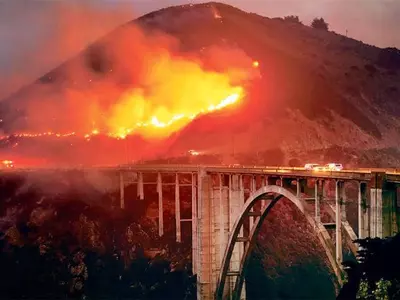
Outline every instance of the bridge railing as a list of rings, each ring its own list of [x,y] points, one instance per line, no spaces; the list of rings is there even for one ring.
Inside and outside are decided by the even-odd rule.
[[[82,165],[74,166],[50,166],[46,165],[31,167],[33,166],[26,167],[20,166],[20,167],[0,169],[3,172],[18,172],[63,170],[67,171],[91,169],[102,170],[113,170],[117,169],[126,170],[160,171],[174,170],[179,171],[180,169],[190,172],[194,172],[200,169],[216,170],[236,170],[245,172],[255,170],[259,173],[288,173],[292,172],[298,174],[305,174],[310,175],[310,174],[333,175],[331,176],[349,173],[368,174],[375,172],[383,172],[392,175],[400,175],[400,169],[396,168],[388,168],[384,169],[380,168],[358,168],[346,169],[339,171],[307,170],[303,167],[268,166],[244,165],[239,165],[235,164],[231,165],[211,165],[175,164],[161,164],[153,165],[142,163],[137,163],[135,164],[113,165],[91,166],[92,167]]]

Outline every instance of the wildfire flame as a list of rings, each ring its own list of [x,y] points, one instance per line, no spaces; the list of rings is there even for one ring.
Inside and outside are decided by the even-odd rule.
[[[84,138],[89,139],[94,136],[101,135],[105,135],[113,138],[124,139],[129,135],[137,133],[142,135],[164,137],[182,128],[199,116],[205,114],[223,109],[236,103],[245,95],[242,87],[225,87],[212,91],[208,92],[204,90],[205,95],[192,95],[194,100],[199,99],[204,96],[206,101],[207,107],[200,107],[201,103],[195,102],[187,106],[187,110],[176,113],[170,112],[162,107],[156,107],[157,114],[153,115],[146,121],[134,122],[136,114],[144,112],[137,107],[144,106],[147,100],[128,94],[118,105],[114,107],[114,111],[110,120],[108,131],[102,131],[96,128],[87,133],[79,134],[76,132],[58,133],[50,131],[39,133],[21,133],[15,134],[12,136],[29,138],[50,136],[59,138],[64,137],[78,136],[82,135]],[[213,101],[213,93],[217,96],[220,94],[229,94],[227,97],[218,102]]]
[[[115,61],[115,67],[109,70],[108,75],[94,79],[93,74],[85,73],[78,65],[77,70],[72,68],[69,75],[73,82],[77,78],[82,81],[76,87],[72,86],[65,88],[56,82],[52,87],[37,87],[36,94],[30,95],[34,100],[40,99],[40,106],[32,100],[25,120],[30,132],[20,132],[12,136],[20,137],[54,137],[58,138],[76,136],[88,139],[100,135],[124,140],[128,135],[139,135],[147,139],[165,138],[182,129],[199,116],[234,106],[244,98],[245,94],[244,86],[253,76],[259,65],[258,61],[252,61],[242,52],[230,49],[214,53],[217,63],[216,71],[206,70],[199,59],[174,53],[164,43],[165,36],[155,41],[146,39],[143,33],[129,30],[120,36],[116,42],[108,44],[109,50]],[[135,43],[131,46],[122,44],[134,35]]]

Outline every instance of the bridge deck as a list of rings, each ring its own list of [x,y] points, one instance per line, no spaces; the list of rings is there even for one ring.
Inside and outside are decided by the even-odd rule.
[[[347,180],[368,181],[370,180],[374,172],[386,173],[387,181],[392,182],[400,183],[400,170],[394,169],[357,169],[337,171],[323,171],[305,170],[304,168],[294,167],[254,166],[234,166],[212,165],[190,165],[178,164],[180,165],[170,164],[151,165],[143,164],[133,164],[131,165],[107,166],[81,167],[48,167],[26,168],[13,168],[0,170],[3,174],[39,172],[58,172],[81,171],[129,171],[144,172],[179,173],[196,173],[201,170],[206,172],[213,173],[239,174],[260,175],[265,175],[281,177],[310,178],[330,178]]]

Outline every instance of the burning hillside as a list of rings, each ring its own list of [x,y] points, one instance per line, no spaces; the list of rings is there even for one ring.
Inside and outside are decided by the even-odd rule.
[[[104,135],[117,138],[124,138],[129,135],[140,135],[147,139],[164,138],[181,129],[198,116],[220,110],[238,103],[245,95],[244,87],[254,75],[258,65],[240,49],[230,46],[209,48],[206,52],[183,51],[179,41],[166,33],[147,31],[133,23],[118,29],[113,33],[100,40],[83,53],[84,59],[80,58],[71,60],[61,68],[49,73],[23,93],[20,100],[21,107],[16,110],[22,112],[10,128],[16,136],[25,137],[53,136],[60,137],[79,136],[89,138],[95,135]],[[216,56],[224,52],[224,57]]]
[[[374,151],[397,146],[400,140],[399,105],[399,73],[383,64],[386,50],[366,45],[331,32],[319,31],[306,26],[250,14],[230,6],[214,3],[167,8],[144,16],[120,27],[90,46],[83,52],[1,103],[1,124],[4,134],[3,147],[25,156],[35,152],[38,157],[63,152],[64,159],[79,158],[90,160],[99,155],[107,156],[108,163],[130,152],[131,160],[184,154],[190,149],[203,150],[226,157],[233,153],[250,157],[276,149],[282,153],[282,159],[274,164],[286,163],[293,158],[308,157],[308,153],[331,148],[352,148],[355,152]]]

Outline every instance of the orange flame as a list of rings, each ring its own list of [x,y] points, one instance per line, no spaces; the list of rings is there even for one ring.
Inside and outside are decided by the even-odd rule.
[[[89,140],[92,136],[103,135],[119,139],[124,139],[129,135],[136,133],[151,136],[165,137],[178,130],[184,127],[194,119],[200,115],[209,113],[223,109],[234,104],[240,100],[244,93],[242,87],[231,87],[225,91],[233,93],[216,104],[212,104],[212,98],[208,99],[209,106],[196,111],[196,104],[189,105],[186,110],[175,114],[159,108],[157,110],[159,114],[151,116],[148,121],[132,123],[135,119],[128,116],[138,114],[137,106],[142,105],[145,100],[140,98],[138,102],[135,97],[127,96],[126,102],[122,102],[120,106],[114,106],[115,111],[112,117],[109,121],[109,131],[102,132],[98,129],[94,129],[89,133],[83,134],[83,137]],[[49,131],[41,133],[22,133],[16,134],[13,136],[29,138],[50,136],[59,138],[62,137],[81,136],[75,132],[57,133]],[[216,94],[225,92],[224,91],[214,91]],[[202,97],[198,95],[193,98]]]
[[[14,135],[20,137],[44,137],[49,136],[61,138],[73,136],[82,137],[88,140],[97,135],[107,136],[119,139],[123,139],[130,135],[139,135],[148,139],[165,138],[185,127],[197,117],[233,106],[241,100],[245,95],[243,84],[252,78],[254,74],[251,67],[259,67],[259,62],[246,60],[240,67],[224,68],[221,72],[203,70],[202,63],[175,56],[169,53],[160,51],[159,55],[154,54],[144,59],[144,65],[138,68],[141,72],[136,74],[139,80],[123,91],[113,82],[115,74],[101,82],[95,83],[89,78],[90,85],[83,94],[77,89],[70,89],[66,94],[67,109],[58,105],[51,97],[47,103],[49,113],[43,114],[44,106],[33,105],[32,120],[39,120],[37,133],[27,132],[20,133]],[[52,120],[46,120],[47,116],[56,116],[61,113],[66,116],[60,126]],[[54,125],[59,129],[42,131]]]

